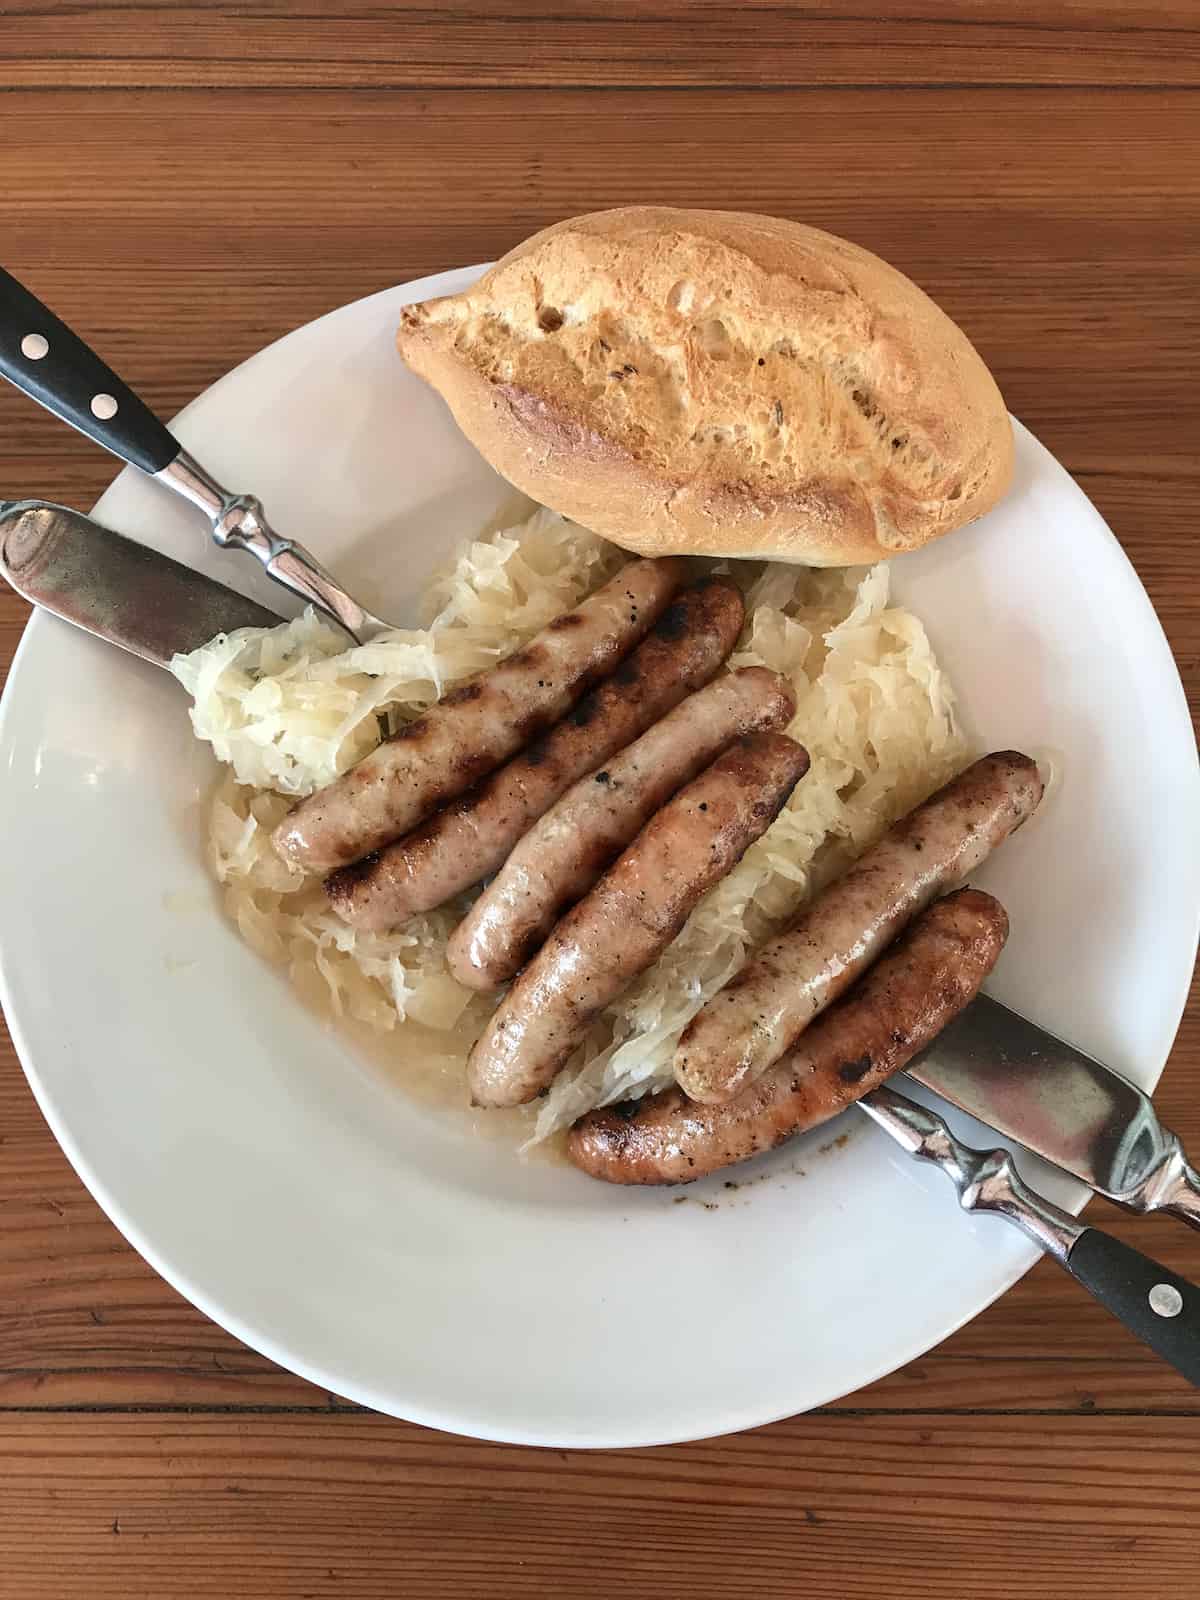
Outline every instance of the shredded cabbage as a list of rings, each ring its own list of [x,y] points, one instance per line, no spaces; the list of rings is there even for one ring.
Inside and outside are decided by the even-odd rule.
[[[621,551],[548,511],[540,511],[521,527],[470,544],[451,571],[434,582],[427,599],[428,627],[417,630],[394,629],[348,650],[343,635],[309,610],[292,622],[271,629],[247,628],[224,634],[192,653],[173,657],[171,670],[193,698],[191,717],[196,736],[209,742],[240,783],[298,797],[324,785],[363,757],[381,738],[440,698],[446,687],[495,663],[604,581],[621,565]]]
[[[453,684],[511,651],[605,580],[625,558],[613,545],[545,510],[522,526],[474,542],[429,592],[426,629],[394,631],[351,650],[312,613],[270,630],[243,629],[174,660],[171,669],[193,696],[193,728],[228,767],[210,805],[208,848],[229,914],[248,944],[286,970],[303,997],[326,1013],[387,1034],[402,1068],[435,1037],[440,1055],[464,1059],[495,1003],[458,985],[445,966],[445,941],[473,898],[468,894],[383,936],[352,930],[332,912],[319,883],[285,864],[270,846],[270,832],[294,798],[326,783]],[[789,729],[810,751],[811,769],[771,828],[728,877],[707,895],[657,964],[603,1014],[575,1059],[529,1116],[531,1143],[543,1140],[592,1107],[667,1086],[675,1042],[694,1011],[736,971],[748,952],[792,915],[804,899],[965,762],[967,751],[954,714],[954,695],[917,616],[889,604],[889,568],[811,570],[778,564],[738,563],[730,575],[746,590],[749,620],[729,665],[766,665],[791,679],[799,706]]]

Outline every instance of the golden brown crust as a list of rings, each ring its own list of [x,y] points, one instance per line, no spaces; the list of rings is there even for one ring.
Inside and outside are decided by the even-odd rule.
[[[921,545],[980,516],[1002,497],[1011,476],[1013,436],[1003,401],[985,365],[961,331],[908,279],[864,249],[801,224],[740,213],[633,207],[567,220],[519,245],[466,293],[406,309],[397,340],[404,360],[444,396],[462,429],[496,468],[531,496],[641,554],[683,553],[790,560],[816,565],[863,564]]]

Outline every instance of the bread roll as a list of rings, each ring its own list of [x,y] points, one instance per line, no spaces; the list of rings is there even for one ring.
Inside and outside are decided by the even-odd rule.
[[[797,223],[742,213],[635,207],[585,215],[544,230],[513,250],[467,292],[406,309],[397,339],[403,359],[444,396],[459,426],[494,467],[527,494],[640,555],[697,554],[831,565],[867,563],[918,547],[982,515],[1000,499],[1010,479],[1013,447],[1009,419],[995,381],[961,330],[903,274],[854,244]]]

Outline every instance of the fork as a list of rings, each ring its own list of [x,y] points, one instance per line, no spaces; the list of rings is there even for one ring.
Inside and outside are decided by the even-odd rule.
[[[213,541],[222,548],[242,550],[254,556],[272,579],[318,609],[361,643],[391,626],[349,595],[303,544],[279,535],[268,521],[260,499],[250,494],[232,494],[180,444],[173,434],[88,345],[10,274],[0,267],[0,374],[64,421],[202,510],[209,519]]]

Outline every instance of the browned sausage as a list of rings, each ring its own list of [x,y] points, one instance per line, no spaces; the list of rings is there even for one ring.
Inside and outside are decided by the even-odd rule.
[[[1044,789],[1034,761],[1013,751],[983,757],[897,824],[809,906],[787,932],[767,943],[695,1016],[682,1035],[673,1061],[676,1081],[692,1099],[710,1104],[729,1099],[782,1056],[819,1012],[849,986],[918,911],[976,869],[991,851],[1034,812]]]
[[[352,925],[372,931],[386,931],[416,913],[432,909],[496,870],[529,827],[579,778],[597,768],[712,677],[733,648],[745,617],[741,592],[728,580],[706,579],[673,600],[644,642],[543,737],[477,786],[384,850],[333,874],[325,883],[335,910]]]
[[[530,829],[450,938],[446,960],[453,975],[467,987],[493,989],[510,979],[548,934],[560,913],[589,890],[603,871],[680,786],[693,778],[738,736],[785,727],[795,712],[795,696],[786,679],[761,666],[726,674],[688,698],[599,771],[580,781]]]
[[[569,1131],[567,1149],[572,1162],[594,1177],[618,1184],[662,1184],[686,1182],[770,1149],[794,1135],[827,1121],[906,1065],[970,1002],[997,960],[1007,936],[1008,920],[1000,903],[979,891],[961,890],[933,904],[859,982],[808,1030],[796,1048],[733,1100],[719,1105],[697,1105],[676,1086],[644,1099],[588,1113]]]
[[[683,563],[676,558],[630,562],[612,580],[575,609],[556,618],[526,646],[491,669],[448,692],[435,706],[385,741],[347,772],[298,804],[274,831],[273,844],[284,859],[310,872],[327,872],[355,860],[405,833],[442,804],[460,794],[566,713],[573,701],[610,671],[656,622],[682,581]]]
[[[547,1086],[584,1038],[593,1021],[672,941],[703,894],[726,874],[772,822],[809,763],[803,748],[783,735],[768,732],[738,742],[658,812],[600,882],[560,923],[503,1000],[471,1054],[467,1073],[474,1102],[488,1107],[526,1103]]]

